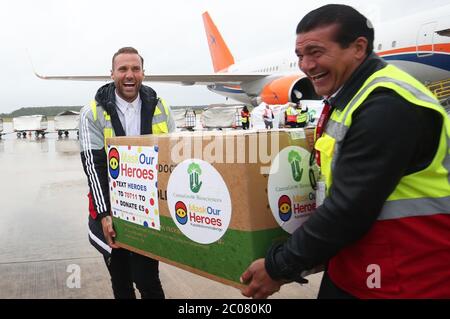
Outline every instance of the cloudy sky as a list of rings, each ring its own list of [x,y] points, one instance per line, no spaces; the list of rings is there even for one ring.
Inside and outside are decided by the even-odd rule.
[[[27,106],[70,105],[84,105],[93,97],[101,82],[44,81],[35,77],[32,71],[32,63],[37,72],[47,75],[109,75],[111,55],[121,46],[135,46],[144,57],[146,73],[212,73],[212,68],[201,15],[204,11],[208,11],[219,29],[237,61],[290,48],[294,51],[295,26],[308,11],[331,1],[311,0],[176,0],[155,1],[143,0],[16,0],[0,2],[0,40],[1,46],[0,71],[0,113]],[[418,12],[423,9],[450,2],[450,0],[373,0],[368,4],[352,0],[332,2],[353,5],[376,23],[403,14]],[[225,98],[211,93],[204,87],[182,87],[175,85],[151,84],[171,105],[189,105],[225,102]]]

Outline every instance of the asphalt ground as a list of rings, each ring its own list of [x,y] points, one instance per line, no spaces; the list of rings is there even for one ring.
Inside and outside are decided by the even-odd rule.
[[[0,223],[0,298],[54,298],[58,299],[73,298],[113,298],[109,276],[102,257],[88,242],[87,229],[87,182],[81,166],[77,136],[75,132],[70,132],[68,137],[58,138],[56,133],[47,134],[45,138],[35,138],[34,135],[18,139],[15,134],[4,135],[0,141],[0,192],[1,196]],[[230,287],[160,262],[160,274],[163,287],[167,298],[186,299],[215,299],[244,298],[236,288]],[[316,298],[322,274],[308,276],[310,283],[302,286],[296,283],[286,285],[270,298]],[[12,128],[10,123],[4,123],[4,132],[11,132]],[[49,122],[49,131],[53,131],[53,122]]]

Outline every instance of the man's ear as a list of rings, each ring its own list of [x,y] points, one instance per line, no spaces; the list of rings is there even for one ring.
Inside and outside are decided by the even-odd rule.
[[[367,53],[366,52],[368,46],[368,42],[367,38],[363,37],[358,37],[353,43],[353,45],[355,49],[355,57],[359,60],[364,59]]]
[[[113,78],[113,70],[110,70],[110,74],[112,80]]]

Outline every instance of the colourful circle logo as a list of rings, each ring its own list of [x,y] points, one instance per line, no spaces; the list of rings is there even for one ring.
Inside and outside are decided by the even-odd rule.
[[[278,201],[279,215],[280,219],[285,222],[289,221],[292,215],[292,204],[290,199],[289,196],[285,195],[284,195],[280,197]]]
[[[177,201],[175,205],[175,215],[177,220],[181,225],[185,225],[186,224],[188,219],[187,214],[187,208],[185,204],[181,201]]]
[[[110,176],[114,179],[117,179],[119,175],[120,171],[120,156],[118,150],[115,148],[111,148],[108,154],[108,159]]]

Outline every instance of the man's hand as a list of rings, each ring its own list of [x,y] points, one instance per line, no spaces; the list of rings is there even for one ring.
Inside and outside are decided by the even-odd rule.
[[[111,216],[106,216],[101,219],[101,222],[104,236],[107,243],[111,248],[120,248],[114,243],[114,239],[116,235],[116,234],[113,227],[112,218]]]
[[[286,282],[280,281],[276,281],[271,278],[268,274],[265,268],[265,259],[259,259],[254,261],[242,275],[241,278],[241,282],[249,285],[241,289],[241,292],[244,296],[259,299],[264,299],[276,292],[280,290],[280,287]]]

